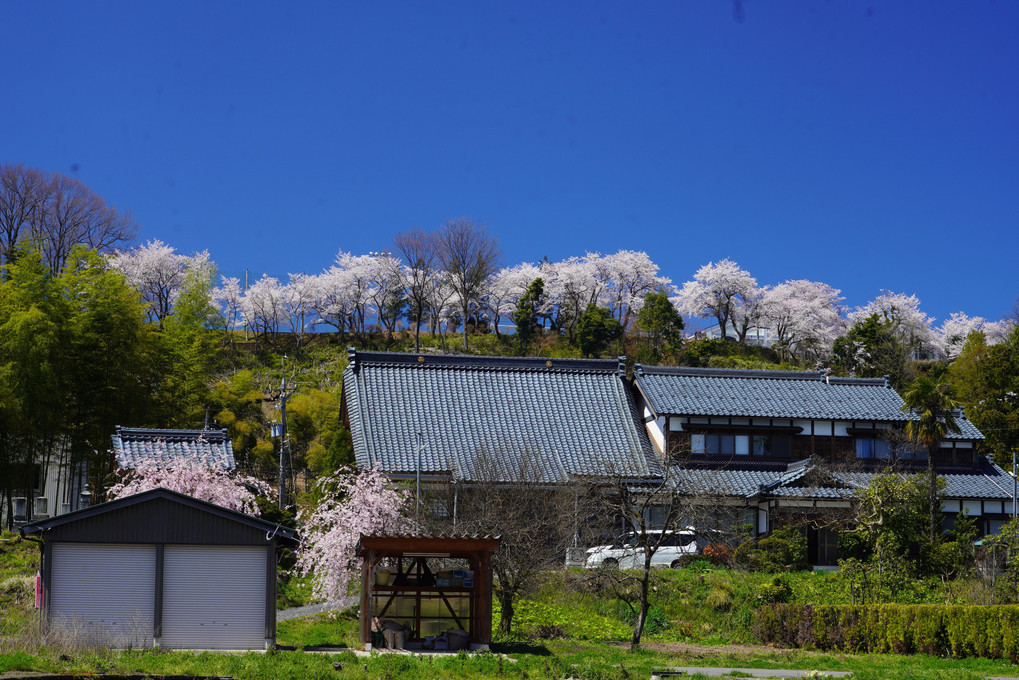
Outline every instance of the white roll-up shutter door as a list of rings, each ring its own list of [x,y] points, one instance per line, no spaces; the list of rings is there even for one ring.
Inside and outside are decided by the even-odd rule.
[[[156,571],[156,549],[155,545],[56,543],[52,547],[49,602],[49,618],[52,625],[86,641],[118,648],[152,646]]]
[[[161,646],[169,648],[214,649],[264,649],[265,643],[267,553],[265,547],[215,546],[166,546],[164,550],[164,573]]]

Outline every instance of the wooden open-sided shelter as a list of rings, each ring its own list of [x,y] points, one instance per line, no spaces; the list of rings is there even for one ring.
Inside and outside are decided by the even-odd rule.
[[[370,642],[372,618],[391,619],[412,629],[409,641],[419,641],[451,628],[461,629],[469,633],[473,644],[488,645],[491,639],[492,613],[492,554],[499,548],[500,538],[489,536],[417,536],[361,535],[357,555],[363,558],[362,570],[360,620],[360,642]],[[469,566],[453,573],[452,578],[442,578],[441,563],[463,559]],[[384,560],[393,566],[383,566]]]

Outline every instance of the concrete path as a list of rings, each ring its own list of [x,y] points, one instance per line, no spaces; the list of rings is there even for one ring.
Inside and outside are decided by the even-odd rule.
[[[666,669],[661,669],[664,673],[652,675],[652,680],[657,680],[661,678],[675,677],[683,673],[690,676],[697,674],[705,675],[711,677],[725,677],[735,672],[741,673],[740,677],[769,678],[781,679],[802,678],[814,671],[801,670],[767,669],[723,667],[670,667]],[[851,673],[843,671],[819,671],[830,677],[848,677]]]
[[[316,604],[305,606],[286,609],[277,611],[277,621],[303,617],[333,610],[341,610],[356,604],[359,599],[355,596],[336,601]]]

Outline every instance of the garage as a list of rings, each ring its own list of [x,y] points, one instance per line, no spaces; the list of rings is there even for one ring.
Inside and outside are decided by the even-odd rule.
[[[161,646],[169,648],[190,648],[195,640],[201,640],[205,649],[253,649],[263,645],[265,631],[262,622],[266,607],[266,560],[264,551],[255,547],[211,546],[166,546],[164,553],[164,578]],[[229,579],[212,578],[216,574],[231,574]]]
[[[276,556],[281,545],[295,543],[293,530],[161,488],[26,525],[21,530],[24,537],[41,542],[43,614],[48,633],[69,631],[94,643],[116,648],[161,647],[184,649],[263,649],[275,645]]]
[[[141,545],[60,543],[54,545],[54,570],[53,587],[50,594],[50,617],[62,627],[74,629],[89,639],[99,640],[112,639],[117,647],[133,647],[146,646],[154,621],[156,546]]]

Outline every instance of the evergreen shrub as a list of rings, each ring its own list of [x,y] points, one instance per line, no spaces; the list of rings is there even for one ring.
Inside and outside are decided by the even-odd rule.
[[[830,605],[770,604],[759,608],[753,624],[753,633],[763,642],[785,646],[858,653],[928,654],[938,656],[994,658],[1008,658],[1013,664],[1019,660],[1019,605],[970,606],[881,604],[877,605]]]

